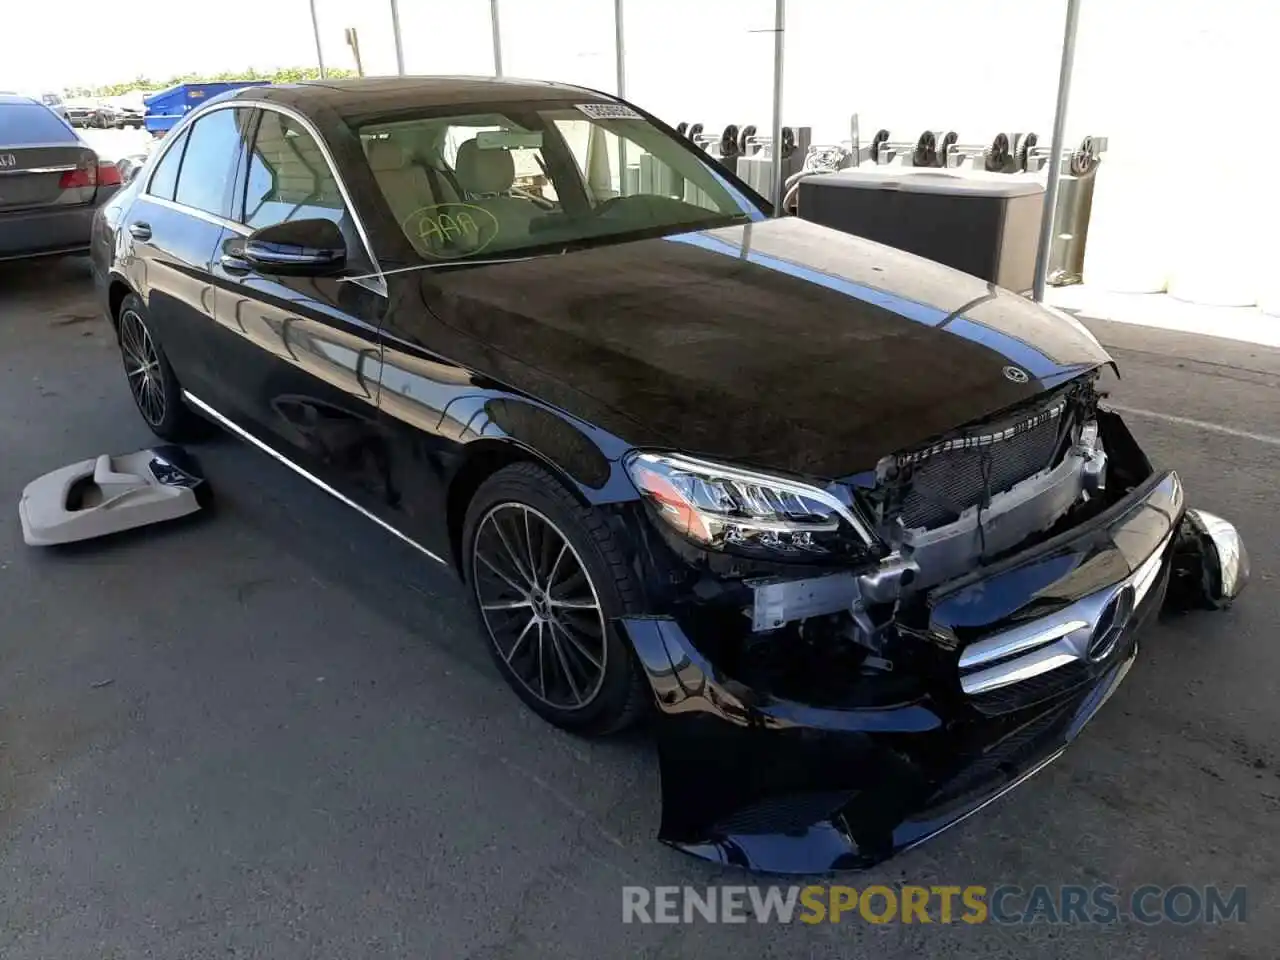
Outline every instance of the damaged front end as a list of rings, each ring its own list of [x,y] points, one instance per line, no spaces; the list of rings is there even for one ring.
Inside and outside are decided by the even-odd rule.
[[[1100,407],[1092,375],[996,419],[882,461],[875,473],[821,489],[676,457],[651,455],[631,472],[659,520],[636,524],[661,615],[623,618],[619,623],[650,679],[661,716],[658,731],[663,788],[662,839],[697,856],[768,872],[809,873],[869,865],[924,840],[982,807],[1054,759],[1107,699],[1135,660],[1137,631],[1168,600],[1182,606],[1223,606],[1248,580],[1247,556],[1233,528],[1220,518],[1186,508],[1178,475],[1154,471],[1118,416]]]

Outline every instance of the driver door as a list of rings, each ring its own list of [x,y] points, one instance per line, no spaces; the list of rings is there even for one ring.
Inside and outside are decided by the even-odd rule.
[[[211,267],[216,282],[217,364],[223,371],[220,414],[306,472],[358,502],[385,500],[387,489],[376,416],[381,367],[379,327],[387,305],[381,282],[351,279],[372,273],[371,263],[317,130],[292,115],[262,107],[246,132],[231,226],[223,230]],[[244,240],[253,230],[287,221],[318,218],[333,220],[347,240],[347,268],[339,276],[281,276],[258,271],[242,258]]]

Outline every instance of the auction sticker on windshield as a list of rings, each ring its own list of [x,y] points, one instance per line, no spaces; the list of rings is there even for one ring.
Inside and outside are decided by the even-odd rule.
[[[578,110],[591,119],[600,120],[629,119],[642,119],[641,115],[632,108],[623,104],[601,103],[575,104]]]

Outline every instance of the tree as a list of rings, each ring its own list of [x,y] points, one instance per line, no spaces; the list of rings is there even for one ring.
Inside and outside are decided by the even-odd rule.
[[[147,92],[164,89],[184,83],[227,82],[246,80],[264,80],[276,83],[290,83],[319,78],[318,67],[293,67],[279,68],[273,71],[264,71],[251,67],[242,70],[226,71],[211,75],[188,73],[172,76],[166,82],[154,81],[141,75],[131,81],[92,87],[72,87],[66,89],[65,94],[70,97],[113,97],[136,91]],[[354,71],[340,68],[329,68],[327,76],[337,78],[355,76]]]

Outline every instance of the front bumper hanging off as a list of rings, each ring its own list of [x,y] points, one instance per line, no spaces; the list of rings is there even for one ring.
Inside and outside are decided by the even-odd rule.
[[[1172,472],[1159,475],[1096,519],[980,573],[938,587],[929,596],[930,630],[960,641],[954,684],[906,702],[871,708],[818,707],[764,695],[726,676],[701,653],[697,641],[673,618],[630,618],[619,621],[650,680],[659,709],[658,738],[662,784],[661,840],[702,858],[771,873],[811,873],[868,866],[925,840],[981,809],[1058,757],[1124,679],[1136,656],[1135,634],[1168,597],[1183,606],[1218,605],[1238,593],[1248,576],[1247,558],[1235,529],[1218,517],[1184,509],[1182,484]],[[1050,637],[1038,645],[1027,642],[1037,632]],[[1058,658],[1053,667],[1043,669],[1044,657]]]

